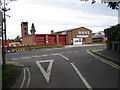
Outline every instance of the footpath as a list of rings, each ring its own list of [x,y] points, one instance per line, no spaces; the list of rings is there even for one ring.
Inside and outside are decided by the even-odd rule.
[[[111,50],[105,49],[107,48],[101,49],[96,49],[98,48],[94,49],[91,49],[90,51],[95,54],[100,56],[101,57],[106,59],[120,66],[120,53],[114,52]]]

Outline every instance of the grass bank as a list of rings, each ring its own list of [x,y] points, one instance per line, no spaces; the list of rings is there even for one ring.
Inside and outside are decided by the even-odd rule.
[[[35,49],[48,48],[60,48],[65,46],[61,45],[55,45],[53,46],[36,46],[32,47],[34,46],[28,47],[24,47],[16,49],[19,50],[25,49],[26,50],[31,49]]]
[[[16,80],[20,73],[20,71],[16,69],[18,67],[11,65],[6,65],[5,69],[3,70],[2,71],[2,88],[10,88],[15,84]]]

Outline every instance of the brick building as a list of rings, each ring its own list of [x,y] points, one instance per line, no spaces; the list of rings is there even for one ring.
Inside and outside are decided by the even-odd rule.
[[[92,43],[92,31],[84,27],[77,28],[73,29],[66,30],[58,32],[53,32],[55,31],[51,30],[51,34],[35,34],[29,35],[28,32],[28,22],[22,22],[21,25],[21,32],[22,40],[22,44],[33,45],[55,45],[53,44],[63,45],[82,44]]]
[[[22,22],[21,25],[21,32],[22,40],[22,44],[33,45],[56,45],[54,44],[62,45],[66,45],[66,35],[60,34],[35,34],[29,35],[28,32],[28,22]]]
[[[106,42],[106,38],[104,32],[105,31],[100,31],[96,33],[91,37],[93,38],[93,42]]]
[[[66,41],[67,45],[72,45],[81,44],[85,44],[92,43],[92,30],[88,29],[84,27],[79,27],[81,28],[76,28],[62,31],[58,32],[55,33],[60,34],[66,35],[66,39],[67,37]]]

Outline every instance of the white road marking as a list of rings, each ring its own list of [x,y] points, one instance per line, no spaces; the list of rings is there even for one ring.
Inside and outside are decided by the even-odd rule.
[[[52,53],[54,54],[49,54],[52,55],[57,55],[57,53]]]
[[[40,56],[30,56],[33,57],[42,57]]]
[[[87,53],[93,56],[99,60],[102,60],[100,61],[104,62],[109,65],[119,70],[120,70],[120,66],[114,63],[112,63],[112,62],[105,59],[99,56],[92,53],[88,50],[87,49]]]
[[[54,60],[44,60],[42,61],[36,61],[37,66],[38,66],[41,71],[47,82],[48,84],[49,82],[50,76],[52,68],[52,63],[53,65]],[[44,63],[42,62],[50,62],[47,69],[47,72],[45,71],[43,67],[42,67],[40,63]]]
[[[30,59],[32,57],[19,57],[22,59]]]
[[[83,76],[78,69],[72,62],[71,64],[81,79],[85,85],[88,89],[88,90],[92,90],[92,88]]]
[[[28,78],[27,89],[30,83],[30,72],[28,68],[25,69],[28,71]]]
[[[26,79],[26,72],[25,68],[23,68],[24,72],[22,84],[21,84],[20,88],[23,88],[24,83]]]
[[[44,56],[49,56],[47,55],[41,55]]]
[[[19,60],[21,58],[10,58],[13,60]]]
[[[61,54],[58,53],[56,54],[66,59],[66,60],[70,60],[68,58]]]
[[[26,75],[26,70],[28,73],[27,79],[28,77],[27,86],[25,87],[29,88],[28,87],[30,83],[30,72],[28,68],[21,64],[17,62],[14,62],[14,64],[18,65],[22,67],[23,67],[24,73],[23,79],[21,84],[20,88],[23,88],[23,85],[26,85],[23,83],[25,83],[27,73]]]

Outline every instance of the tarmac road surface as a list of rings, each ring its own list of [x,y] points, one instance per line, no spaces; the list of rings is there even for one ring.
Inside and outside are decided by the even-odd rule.
[[[118,88],[119,78],[119,73],[118,75],[119,70],[106,63],[103,62],[97,58],[94,57],[87,52],[88,49],[97,48],[105,48],[105,45],[93,45],[91,46],[82,46],[72,47],[48,49],[40,49],[29,51],[24,52],[12,53],[7,54],[7,57],[8,61],[11,61],[22,64],[24,68],[20,80],[21,81],[19,87],[22,88],[84,88],[92,90],[94,88]]]

